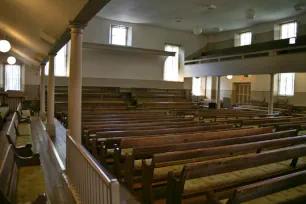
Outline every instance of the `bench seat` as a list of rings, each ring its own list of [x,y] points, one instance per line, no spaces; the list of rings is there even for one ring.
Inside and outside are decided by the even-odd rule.
[[[282,191],[272,194],[259,198],[247,202],[243,202],[243,204],[259,204],[257,203],[264,204],[272,204],[289,203],[297,198],[299,198],[306,195],[306,185],[302,185],[300,186],[299,186]],[[228,200],[229,199],[226,199],[221,201],[222,204],[226,204]]]
[[[22,110],[22,115],[25,117],[30,117],[31,115],[31,114],[30,110]]]
[[[16,139],[16,147],[22,147],[27,145],[28,144],[32,144],[32,136],[17,136]]]
[[[9,107],[0,107],[0,114],[2,115],[0,115],[3,119],[8,115],[9,111]]]
[[[19,135],[22,136],[30,136],[32,135],[31,128],[31,124],[29,123],[19,123],[17,128],[18,130]]]
[[[44,179],[44,173],[41,167],[42,166],[36,165],[38,166],[29,166],[21,167],[19,168],[17,184],[16,197],[16,202],[19,203],[27,203],[31,202],[36,199],[38,194],[39,195],[43,194],[47,191],[46,190]]]
[[[243,170],[235,171],[227,173],[210,176],[201,178],[186,180],[184,188],[184,194],[192,193],[197,192],[203,192],[203,189],[213,189],[228,185],[232,185],[234,183],[240,183],[246,181],[252,180],[255,178],[262,178],[267,176],[272,175],[293,169],[298,169],[306,166],[306,157],[299,158],[296,168],[290,166],[291,160],[284,161],[267,165],[260,166]]]

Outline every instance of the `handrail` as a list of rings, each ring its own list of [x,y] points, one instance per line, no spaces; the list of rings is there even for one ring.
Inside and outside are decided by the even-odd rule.
[[[96,171],[104,181],[109,183],[114,182],[118,182],[116,178],[111,175],[111,174],[106,171],[109,171],[106,169],[98,163],[96,159],[82,146],[77,144],[73,139],[72,137],[67,134],[67,136],[74,145],[79,151],[86,159]],[[104,172],[105,170],[106,172]]]
[[[254,52],[243,53],[239,54],[231,55],[224,55],[216,57],[208,57],[210,56],[203,57],[199,59],[193,60],[187,60],[185,61],[185,65],[191,63],[199,62],[200,64],[202,61],[206,62],[204,61],[212,60],[216,60],[220,61],[220,59],[228,58],[233,57],[242,57],[240,58],[244,59],[244,56],[252,55],[256,54],[269,53],[269,56],[277,56],[277,52],[287,50],[294,50],[302,48],[306,48],[306,46],[304,45],[301,46],[289,47],[277,49],[271,49],[262,51]]]
[[[76,143],[72,137],[67,132],[67,142],[66,167],[67,171],[66,172],[68,180],[71,185],[74,192],[81,203],[102,204],[120,204],[120,198],[119,183],[117,179],[109,173],[107,169],[100,165],[96,159],[80,144]]]

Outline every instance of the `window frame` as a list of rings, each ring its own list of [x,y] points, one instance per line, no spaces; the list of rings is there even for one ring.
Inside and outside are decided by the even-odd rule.
[[[292,20],[290,21],[284,22],[280,24],[279,25],[279,39],[282,40],[295,38],[296,39],[298,35],[298,21],[294,20]],[[282,29],[284,25],[291,24],[291,23],[295,23],[296,25],[295,37],[282,38],[283,29],[282,31]]]
[[[192,77],[192,94],[195,96],[203,96],[202,85],[202,77]],[[195,85],[194,80],[199,80],[199,87],[196,88],[200,90],[198,90],[195,92],[199,91],[199,93],[195,93],[194,91],[195,91],[194,89]]]
[[[295,94],[295,85],[296,73],[279,73],[278,80],[278,96],[291,97],[293,97]],[[292,94],[288,95],[286,95],[286,91],[285,89],[285,94],[283,94],[282,95],[281,90],[282,85],[281,87],[282,80],[281,82],[282,74],[293,74],[293,84],[292,89],[293,87]]]
[[[178,49],[178,54],[177,52],[178,57],[177,58],[178,62],[177,75],[178,73],[177,79],[174,80],[170,79],[166,79],[165,76],[166,76],[165,73],[166,64],[169,57],[176,57],[174,56],[169,56],[165,61],[163,72],[163,81],[171,81],[178,82],[179,80],[180,65],[181,63],[181,45],[169,43],[165,43],[164,46],[164,51],[169,52],[173,52],[171,51],[166,51],[166,46],[170,46],[177,47]]]
[[[125,25],[111,24],[110,25],[110,35],[109,44],[113,45],[122,46],[129,46],[129,33],[130,27]],[[114,26],[121,27],[125,27],[126,29],[125,44],[126,45],[123,45],[113,44],[113,27],[116,27]]]
[[[3,82],[4,80],[3,87],[5,91],[9,91],[7,90],[11,91],[22,91],[22,65],[20,64],[16,64],[10,65],[12,64],[5,63],[3,69]],[[19,89],[13,89],[15,90],[9,89],[7,89],[6,84],[7,80],[6,75],[6,66],[19,66]]]
[[[57,53],[58,55],[58,53],[61,49],[65,48],[65,54],[64,56],[65,60],[64,65],[65,63],[66,72],[65,70],[65,75],[57,75],[56,68],[57,70],[56,66],[57,68],[56,61],[56,57],[58,56],[57,54],[54,58],[54,67],[55,65],[54,70],[55,68],[54,72],[54,76],[57,77],[69,77],[69,69],[70,67],[69,62],[70,64],[68,56],[69,58],[70,56],[70,41],[60,49]],[[49,61],[48,61],[45,66],[45,70],[44,75],[47,76],[48,76],[49,72],[48,74],[49,68]]]
[[[239,39],[239,46],[247,46],[252,45],[252,43],[253,33],[249,30],[247,31],[245,31],[238,33]],[[240,37],[244,34],[247,34],[245,33],[250,33],[251,35],[250,44],[248,44],[242,45],[241,40],[242,38]]]

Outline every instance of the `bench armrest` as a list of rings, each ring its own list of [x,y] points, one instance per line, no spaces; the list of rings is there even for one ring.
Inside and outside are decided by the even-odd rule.
[[[19,167],[26,166],[31,166],[40,165],[40,155],[38,154],[34,154],[33,156],[29,157],[25,157],[19,156],[15,151],[15,158],[16,162]]]

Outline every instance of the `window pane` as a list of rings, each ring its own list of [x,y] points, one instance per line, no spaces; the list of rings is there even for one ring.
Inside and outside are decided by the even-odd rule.
[[[111,44],[120,45],[126,46],[127,44],[127,39],[128,27],[125,26],[111,25]]]
[[[286,96],[293,96],[294,94],[294,87],[295,77],[295,73],[282,73],[281,75],[280,73],[279,88],[279,95]]]
[[[289,22],[291,23],[282,24],[281,27],[281,39],[295,38],[297,35],[297,22]]]
[[[240,46],[251,45],[252,37],[252,33],[250,32],[244,32],[246,33],[241,33],[240,36]]]
[[[201,77],[195,78],[197,77],[193,77],[192,82],[192,91],[193,95],[197,96],[201,96],[202,95],[201,84]]]
[[[20,91],[21,73],[21,69],[20,65],[5,65],[5,91],[10,90],[15,90]]]
[[[54,75],[57,76],[68,76],[67,69],[67,45],[66,45],[62,47],[61,50],[60,49],[55,57],[55,66]],[[45,75],[48,75],[49,71],[49,62],[47,62],[45,68]]]
[[[171,52],[175,52],[176,53],[175,56],[169,56],[166,60],[164,68],[164,80],[169,81],[178,81],[179,79],[179,50],[180,48],[178,46],[172,45],[167,44],[165,47],[165,51]]]

